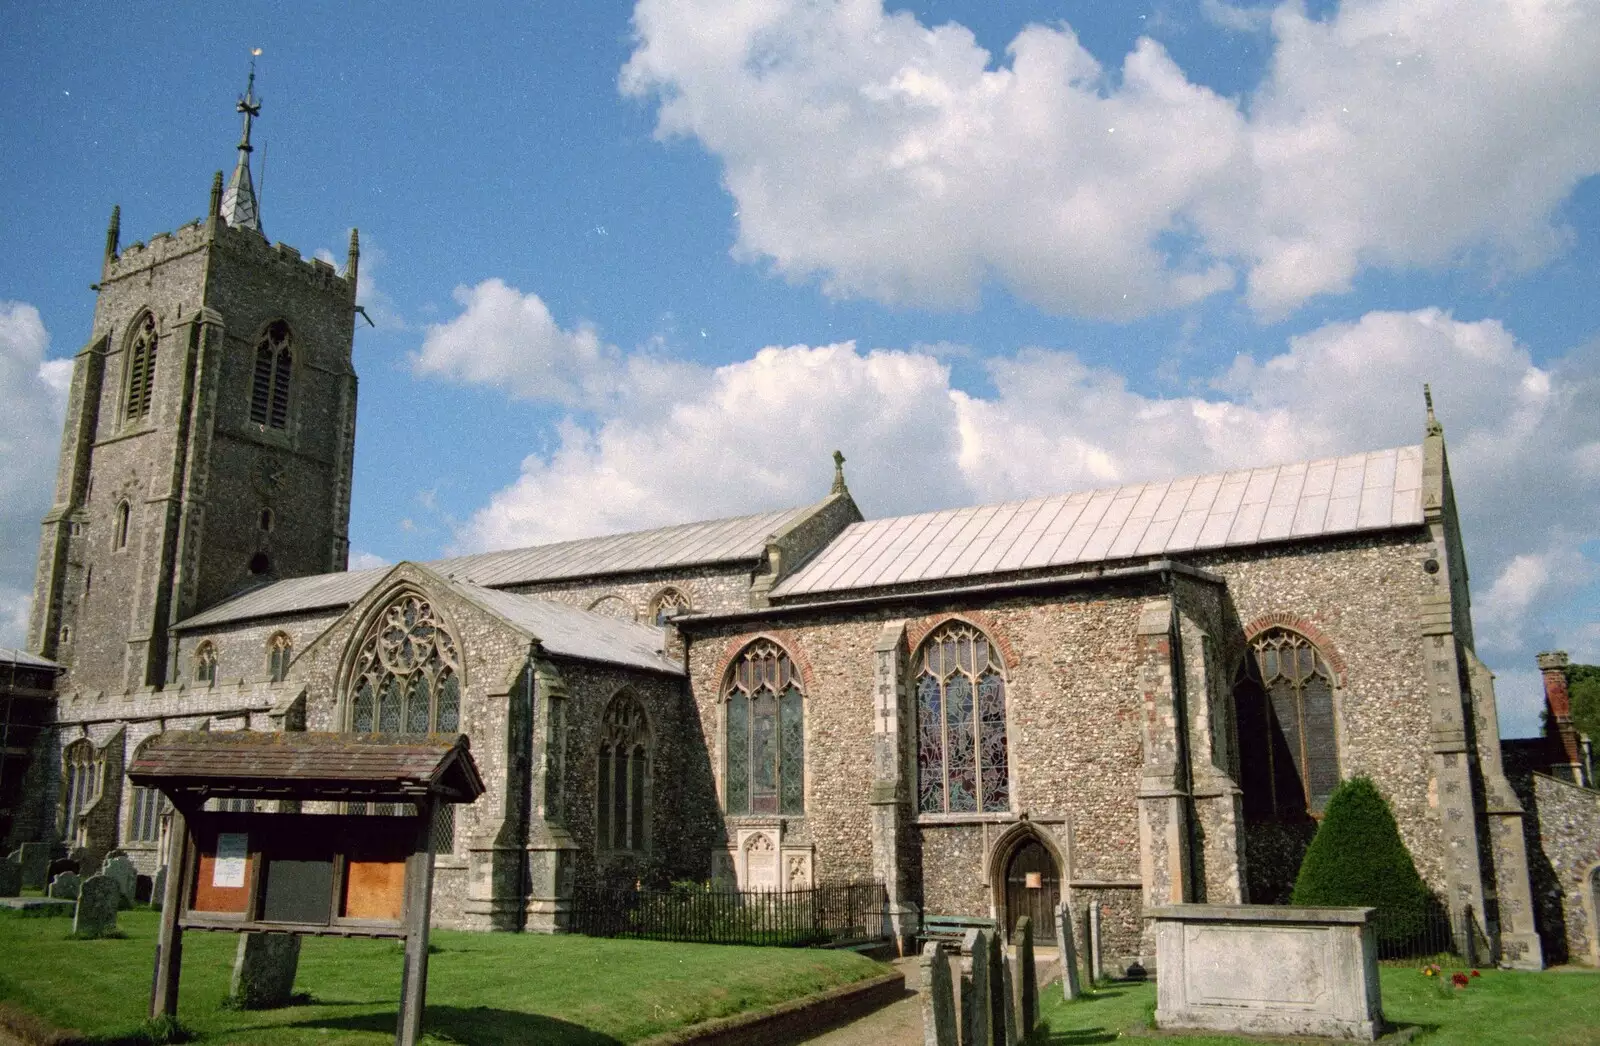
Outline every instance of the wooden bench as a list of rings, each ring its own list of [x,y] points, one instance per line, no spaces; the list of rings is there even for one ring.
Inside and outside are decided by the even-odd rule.
[[[923,942],[932,941],[959,951],[965,937],[970,930],[980,929],[989,934],[995,933],[996,923],[992,918],[980,917],[924,914],[922,921],[922,927],[919,937]]]

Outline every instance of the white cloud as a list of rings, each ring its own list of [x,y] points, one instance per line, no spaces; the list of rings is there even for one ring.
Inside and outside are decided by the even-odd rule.
[[[1202,16],[1213,25],[1233,32],[1248,33],[1261,31],[1269,27],[1272,15],[1271,7],[1237,7],[1219,0],[1202,0],[1200,7]]]
[[[50,504],[61,437],[62,418],[72,364],[67,360],[45,361],[50,338],[35,307],[25,303],[0,301],[0,645],[23,646],[43,509]]]
[[[359,550],[355,550],[350,553],[348,569],[352,571],[366,570],[390,565],[390,561],[376,554]]]
[[[793,279],[819,279],[830,294],[945,307],[971,306],[988,280],[1054,311],[1117,318],[1183,304],[1235,285],[1235,269],[1247,271],[1250,302],[1264,314],[1283,314],[1314,294],[1345,291],[1362,266],[1437,266],[1483,248],[1513,266],[1539,263],[1564,241],[1551,216],[1578,182],[1600,168],[1600,7],[1571,0],[1360,0],[1317,22],[1289,2],[1271,15],[1275,47],[1268,76],[1251,98],[1235,102],[1193,83],[1156,42],[1142,38],[1114,71],[1102,67],[1067,26],[1027,26],[998,64],[961,25],[922,26],[909,12],[885,13],[880,0],[816,4],[785,0],[639,0],[635,10],[636,47],[620,78],[625,93],[658,101],[658,135],[693,137],[720,161],[738,224],[735,253]],[[1211,17],[1246,25],[1257,13],[1216,3]]]

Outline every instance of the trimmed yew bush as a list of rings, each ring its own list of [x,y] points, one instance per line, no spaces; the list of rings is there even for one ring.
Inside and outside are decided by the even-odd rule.
[[[1359,777],[1344,781],[1328,800],[1325,814],[1300,867],[1292,899],[1294,906],[1362,906],[1375,908],[1380,953],[1397,953],[1424,931],[1434,901],[1401,838],[1390,805],[1368,778]]]

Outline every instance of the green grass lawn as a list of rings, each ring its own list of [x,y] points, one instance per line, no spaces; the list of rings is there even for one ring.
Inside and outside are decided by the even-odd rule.
[[[884,972],[887,968],[850,952],[680,944],[560,936],[434,931],[425,1022],[429,1043],[512,1044],[622,1044],[682,1026],[805,995]],[[400,945],[389,941],[306,939],[303,944],[295,990],[310,993],[311,1002],[277,1010],[242,1012],[223,1008],[237,939],[232,933],[185,933],[179,1017],[207,1043],[350,1045],[392,1043],[402,969]],[[143,1023],[148,1006],[158,913],[134,910],[119,917],[126,939],[69,941],[70,919],[0,915],[0,1000],[97,1041],[125,1039]]]
[[[1462,991],[1449,988],[1447,967],[1444,993],[1438,980],[1423,976],[1415,967],[1385,966],[1380,969],[1384,1013],[1392,1025],[1421,1027],[1417,1042],[1426,1046],[1504,1046],[1530,1044],[1541,1046],[1593,1046],[1600,1043],[1600,972],[1529,972],[1485,970]],[[1040,1046],[1084,1046],[1148,1032],[1156,1001],[1155,983],[1115,983],[1071,1004],[1062,999],[1058,983],[1042,991],[1041,1021],[1049,1026],[1032,1041]],[[1163,1033],[1157,1041],[1175,1046],[1257,1046],[1270,1040],[1222,1035],[1170,1036]]]

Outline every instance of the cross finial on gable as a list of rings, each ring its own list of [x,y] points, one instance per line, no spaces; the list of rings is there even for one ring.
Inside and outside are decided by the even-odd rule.
[[[835,475],[830,493],[835,495],[848,493],[843,470],[843,465],[846,459],[842,452],[836,449],[833,453],[833,457],[835,465]]]

